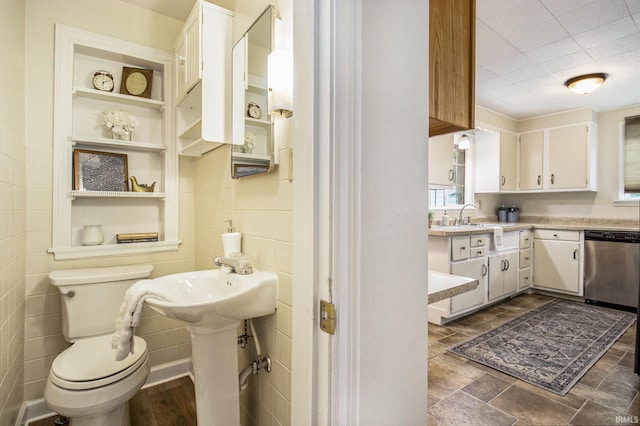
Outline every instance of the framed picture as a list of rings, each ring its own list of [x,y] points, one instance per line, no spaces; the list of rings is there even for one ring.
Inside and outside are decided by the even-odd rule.
[[[269,165],[263,165],[241,164],[234,164],[233,167],[234,174],[233,177],[238,178],[258,174],[265,173],[269,171]]]
[[[128,174],[127,155],[108,152],[95,151],[79,149],[75,149],[73,153],[74,181],[74,189],[80,191],[128,191]]]
[[[123,67],[121,82],[120,93],[139,97],[150,98],[151,94],[153,78],[153,70],[140,68]]]

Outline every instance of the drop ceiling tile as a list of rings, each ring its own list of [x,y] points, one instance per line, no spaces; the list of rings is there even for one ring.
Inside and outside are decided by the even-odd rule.
[[[560,41],[526,52],[526,55],[532,59],[537,63],[542,63],[551,59],[565,56],[572,53],[580,51],[581,47],[571,38],[567,38]]]
[[[485,66],[488,70],[492,71],[498,75],[501,75],[515,71],[535,65],[535,63],[529,58],[523,54],[518,54],[501,61],[494,62]]]
[[[636,0],[626,0],[625,2],[629,10],[632,14],[640,13],[640,1]]]
[[[541,0],[541,1],[549,11],[553,14],[557,16],[565,14],[573,11],[579,8],[587,5],[596,1],[597,0],[560,0],[562,1],[554,0]]]
[[[541,66],[534,63],[533,65],[506,73],[502,73],[502,77],[509,81],[513,83],[517,83],[529,81],[533,79],[547,78],[550,74],[548,70]]]
[[[623,18],[629,15],[627,7],[623,0],[610,0],[590,3],[558,17],[560,22],[570,34],[579,34]]]
[[[513,45],[523,52],[527,52],[540,47],[558,42],[568,37],[566,30],[554,19],[550,19],[536,25],[535,29],[528,27],[523,27],[516,29],[506,37]]]
[[[480,92],[481,93],[488,93],[494,90],[505,86],[511,84],[505,79],[500,77],[491,78],[483,81],[482,85],[476,85],[476,93]]]
[[[584,33],[578,34],[573,37],[578,44],[585,48],[593,47],[637,33],[638,29],[630,16],[627,17],[591,30]]]
[[[496,77],[496,74],[486,68],[482,66],[478,65],[477,67],[476,65],[476,84]]]
[[[594,60],[585,52],[581,50],[561,57],[557,57],[541,63],[540,65],[544,67],[548,70],[552,72],[557,72],[585,64],[590,63],[594,63]]]
[[[640,32],[631,35],[596,46],[590,48],[586,50],[590,56],[596,60],[603,60],[609,57],[616,56],[626,52],[637,50],[640,45]]]
[[[513,46],[484,24],[478,22],[476,29],[476,60],[477,64],[484,66],[500,61],[519,54],[520,52]]]

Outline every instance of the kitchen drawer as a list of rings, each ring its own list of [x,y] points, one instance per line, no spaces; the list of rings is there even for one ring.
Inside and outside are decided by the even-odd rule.
[[[519,238],[519,248],[522,249],[526,249],[531,247],[532,239],[532,232],[529,230],[522,230],[524,231],[520,231]]]
[[[467,236],[463,236],[451,237],[451,260],[455,261],[468,259],[470,255],[470,238],[467,234]]]
[[[531,272],[531,268],[527,268],[519,271],[519,277],[518,288],[521,289],[529,287],[532,285]]]
[[[489,241],[489,237],[486,235],[471,235],[470,238],[470,243],[471,247],[484,247],[486,246],[488,241]]]
[[[486,252],[486,248],[484,247],[471,247],[470,252],[470,257],[472,258],[476,258],[485,256]]]
[[[525,268],[531,266],[532,250],[530,249],[523,249],[525,250],[520,250],[519,259],[519,268]]]
[[[535,230],[535,238],[538,239],[556,240],[567,241],[580,241],[580,231],[556,230],[538,229],[540,230]]]

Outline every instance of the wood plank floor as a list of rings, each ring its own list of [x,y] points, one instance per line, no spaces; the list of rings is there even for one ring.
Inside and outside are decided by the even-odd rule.
[[[141,390],[130,400],[131,426],[196,426],[197,424],[194,386],[190,377],[186,376],[175,380]],[[30,426],[55,426],[56,415],[48,418],[28,423]]]

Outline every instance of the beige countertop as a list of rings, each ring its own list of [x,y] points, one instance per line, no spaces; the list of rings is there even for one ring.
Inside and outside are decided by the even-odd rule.
[[[428,271],[428,302],[429,304],[467,292],[475,289],[479,284],[478,280],[471,278],[448,274],[432,271]]]
[[[429,228],[429,236],[438,236],[471,235],[493,233],[493,228],[497,226],[502,227],[504,232],[515,231],[526,229],[545,229],[568,230],[574,230],[578,231],[591,230],[628,231],[640,231],[640,229],[637,225],[623,221],[589,221],[581,222],[573,221],[573,223],[568,221],[546,222],[539,222],[496,223],[488,222],[484,222],[472,223],[472,225],[455,226],[445,226],[435,225]]]

